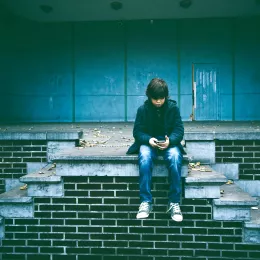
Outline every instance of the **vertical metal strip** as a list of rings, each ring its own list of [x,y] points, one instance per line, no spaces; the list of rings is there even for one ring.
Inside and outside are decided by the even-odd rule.
[[[125,106],[124,108],[125,112],[124,119],[126,123],[127,121],[127,112],[128,102],[127,97],[128,93],[127,84],[127,57],[128,59],[127,52],[127,23],[128,22],[124,21],[124,100]]]
[[[177,70],[178,76],[177,74],[178,81],[177,85],[178,91],[177,96],[178,94],[178,106],[180,109],[181,104],[180,103],[181,101],[181,97],[180,93],[181,89],[181,62],[180,47],[180,43],[179,38],[180,40],[179,33],[179,21],[176,21],[176,31],[177,47],[177,66],[178,66]]]
[[[232,34],[232,47],[231,45],[232,51],[231,49],[232,55],[232,121],[235,121],[236,116],[235,105],[235,93],[236,95],[235,86],[235,58],[236,36],[236,21],[237,20],[233,19],[232,26],[233,27]]]
[[[71,25],[71,51],[72,55],[71,61],[72,79],[72,122],[75,122],[75,25],[73,22]]]

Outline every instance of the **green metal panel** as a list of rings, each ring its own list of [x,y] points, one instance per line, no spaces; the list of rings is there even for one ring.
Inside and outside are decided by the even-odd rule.
[[[125,106],[124,91],[124,24],[117,22],[89,22],[87,23],[78,23],[75,27],[75,114],[76,121],[124,121],[124,112]]]

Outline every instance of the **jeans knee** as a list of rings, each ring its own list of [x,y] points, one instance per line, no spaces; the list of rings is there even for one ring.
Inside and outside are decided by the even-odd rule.
[[[170,148],[167,152],[166,156],[166,160],[172,163],[182,163],[182,158],[183,158],[182,154],[178,148],[176,147],[172,147],[174,148]]]
[[[143,145],[140,147],[139,158],[138,156],[139,162],[140,165],[146,164],[150,164],[152,161],[152,153],[151,148],[145,145]]]

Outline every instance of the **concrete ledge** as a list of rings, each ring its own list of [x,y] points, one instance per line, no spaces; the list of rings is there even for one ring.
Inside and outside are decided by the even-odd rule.
[[[236,183],[235,184],[239,186],[242,190],[250,194],[251,196],[256,197],[260,197],[260,181],[258,180],[238,180],[234,182]]]
[[[27,196],[27,190],[21,190],[18,188],[7,192],[0,194],[0,215],[7,218],[14,217],[20,217],[22,218],[33,217],[34,210],[33,207],[33,200],[32,198]]]
[[[239,178],[239,164],[237,163],[216,163],[211,165],[212,169],[216,171],[217,172],[221,173],[229,179],[234,180],[238,180]]]
[[[213,219],[216,220],[238,220],[249,221],[251,218],[251,207],[254,206],[258,205],[258,203],[256,199],[251,197],[250,195],[242,191],[239,187],[234,184],[230,184],[232,185],[224,185],[221,187],[224,191],[223,197],[219,199],[214,199],[213,202]]]
[[[24,176],[20,178],[20,182],[21,181],[27,184],[27,186],[28,196],[35,197],[60,197],[64,195],[64,191],[63,184],[61,176],[57,176],[55,170],[56,172],[56,169],[54,165],[49,165],[44,168],[34,173],[29,174]]]
[[[83,131],[59,131],[55,132],[49,131],[51,132],[42,131],[36,132],[30,131],[24,131],[18,132],[20,131],[15,132],[11,131],[12,132],[0,132],[0,140],[76,140],[81,139],[83,135]]]
[[[20,190],[19,186],[18,188],[14,189],[4,193],[0,194],[0,204],[11,203],[30,203],[33,201],[31,197],[28,197],[27,192],[27,190]]]
[[[215,199],[214,201],[214,205],[223,206],[249,206],[249,207],[258,205],[258,201],[240,188],[237,185],[233,184],[229,185],[226,184],[221,186],[222,187],[220,188],[224,190],[224,192],[223,196],[219,199]]]
[[[188,184],[193,184],[197,183],[199,184],[210,185],[213,183],[220,186],[221,185],[225,183],[226,183],[227,179],[225,176],[219,173],[214,171],[208,172],[204,172],[196,171],[192,170],[188,175],[185,182]],[[207,165],[206,168],[209,168]]]

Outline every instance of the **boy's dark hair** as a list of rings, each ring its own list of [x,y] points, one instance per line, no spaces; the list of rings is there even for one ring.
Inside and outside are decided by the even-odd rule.
[[[158,78],[153,78],[148,85],[146,90],[146,94],[149,99],[151,98],[156,99],[164,98],[168,98],[169,94],[167,83],[162,79]]]

